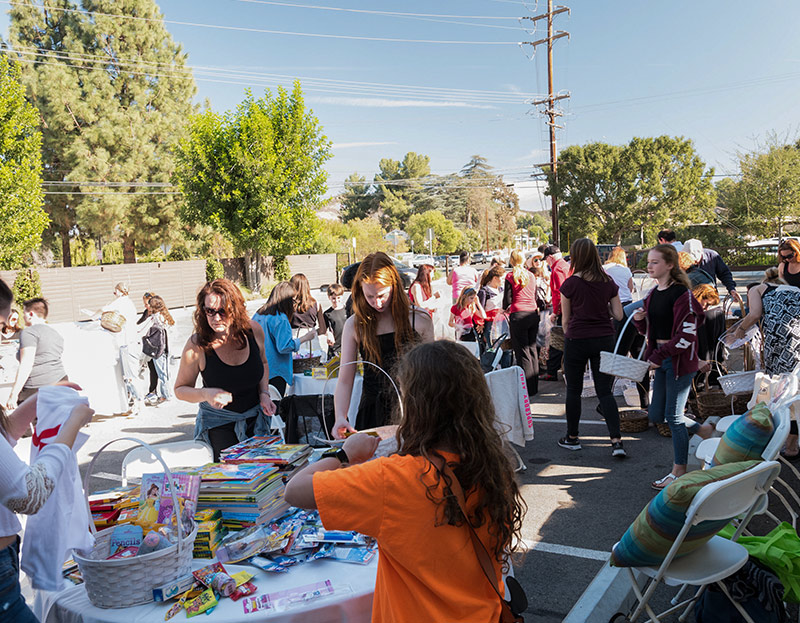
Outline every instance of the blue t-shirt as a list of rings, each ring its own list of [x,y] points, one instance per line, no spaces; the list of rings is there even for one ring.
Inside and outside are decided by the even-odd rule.
[[[269,369],[269,378],[279,377],[284,379],[289,386],[293,384],[293,368],[292,353],[298,351],[300,347],[299,339],[293,338],[292,328],[286,315],[282,313],[271,315],[256,314],[251,318],[263,328],[265,336],[264,347]]]

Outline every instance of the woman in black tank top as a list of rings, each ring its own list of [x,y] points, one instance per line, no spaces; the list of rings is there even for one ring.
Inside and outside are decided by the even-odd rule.
[[[780,243],[778,250],[779,262],[779,275],[788,285],[800,287],[800,243],[795,239],[787,239]]]
[[[210,444],[217,462],[221,450],[255,434],[265,434],[269,428],[265,418],[275,413],[275,406],[269,396],[269,371],[263,347],[264,339],[263,329],[249,318],[239,289],[229,280],[216,280],[206,284],[199,294],[194,316],[195,334],[190,337],[185,346],[175,386],[176,397],[187,402],[200,403],[194,437]],[[203,379],[202,388],[195,387],[198,374]]]
[[[393,262],[385,253],[377,252],[366,257],[361,263],[353,283],[351,297],[354,313],[345,323],[342,339],[341,365],[335,395],[336,418],[331,432],[335,438],[342,438],[345,432],[356,430],[349,424],[348,417],[356,365],[359,353],[364,362],[364,379],[361,399],[356,420],[356,428],[361,429],[384,425],[389,423],[397,398],[391,382],[381,369],[391,376],[394,364],[407,346],[417,341],[433,341],[433,325],[429,314],[421,308],[412,307]]]

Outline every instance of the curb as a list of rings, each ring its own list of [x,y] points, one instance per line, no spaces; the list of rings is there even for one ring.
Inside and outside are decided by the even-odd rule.
[[[613,615],[620,612],[627,613],[635,600],[626,568],[613,567],[606,563],[598,573],[561,623],[608,623]],[[646,576],[640,572],[636,572],[637,582],[641,587],[645,584]]]

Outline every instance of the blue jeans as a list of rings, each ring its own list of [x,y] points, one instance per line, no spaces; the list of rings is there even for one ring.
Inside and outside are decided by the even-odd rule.
[[[171,399],[171,394],[169,384],[169,368],[168,355],[166,352],[161,356],[152,360],[159,380],[158,387],[158,394],[165,399]]]
[[[681,376],[676,379],[671,358],[669,357],[664,360],[659,368],[655,370],[653,384],[653,392],[648,414],[651,422],[658,423],[666,422],[669,426],[672,436],[674,455],[674,464],[679,465],[686,465],[688,459],[689,433],[694,433],[700,428],[700,424],[688,418],[683,415],[690,390],[694,372]]]
[[[134,379],[134,369],[138,369],[139,357],[130,353],[128,345],[124,345],[119,348],[119,353],[120,363],[122,367],[122,373],[123,381],[129,396],[136,400],[141,400],[142,397],[136,386]]]
[[[25,602],[21,594],[19,580],[19,543],[17,542],[0,551],[0,623],[38,623],[38,619],[33,614]]]

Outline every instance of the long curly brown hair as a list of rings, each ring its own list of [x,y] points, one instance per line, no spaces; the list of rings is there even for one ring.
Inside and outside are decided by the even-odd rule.
[[[410,322],[410,301],[405,291],[399,274],[390,257],[382,252],[376,252],[365,257],[358,269],[352,285],[352,297],[356,328],[359,341],[364,348],[367,360],[376,364],[381,365],[381,355],[377,333],[378,313],[367,301],[363,292],[362,284],[369,283],[392,288],[392,298],[390,304],[390,311],[393,321],[395,346],[398,353],[415,341],[415,335]]]
[[[477,358],[465,355],[463,347],[453,341],[442,340],[419,345],[408,351],[398,364],[397,373],[402,399],[403,414],[397,433],[399,454],[443,459],[440,449],[458,454],[460,461],[450,464],[468,499],[478,495],[478,501],[468,519],[472,526],[477,528],[488,522],[489,533],[493,539],[490,550],[501,563],[519,540],[523,517],[527,509],[515,478],[513,465],[503,448],[502,441],[494,426],[495,416],[491,395]],[[420,478],[421,483],[427,475],[433,473],[435,483],[427,487],[427,497],[443,510],[443,525],[463,525],[463,517],[455,497],[449,492],[450,480],[432,464]],[[447,494],[444,498],[437,492],[442,480]]]
[[[217,279],[206,283],[198,293],[194,315],[194,325],[197,345],[206,350],[210,350],[212,342],[218,339],[216,333],[209,324],[205,312],[205,299],[207,295],[212,294],[219,296],[222,300],[222,305],[231,321],[229,332],[229,338],[239,350],[245,348],[248,342],[248,336],[252,334],[252,329],[245,305],[244,299],[238,287],[232,282],[226,279]]]

